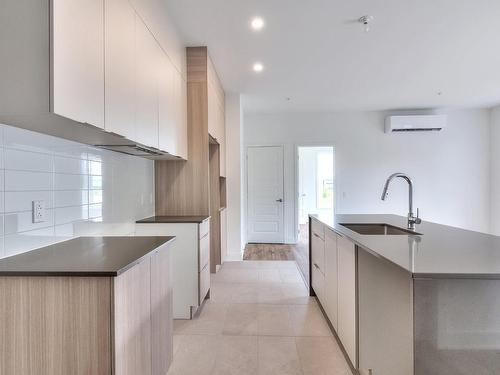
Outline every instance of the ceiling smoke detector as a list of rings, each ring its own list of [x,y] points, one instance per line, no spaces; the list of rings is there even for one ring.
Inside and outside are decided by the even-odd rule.
[[[363,24],[365,33],[370,31],[370,23],[373,21],[374,17],[369,15],[365,15],[361,17],[358,20],[359,23]]]

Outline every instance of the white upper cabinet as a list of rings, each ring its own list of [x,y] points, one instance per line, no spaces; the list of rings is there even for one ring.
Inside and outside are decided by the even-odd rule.
[[[173,111],[175,133],[176,155],[181,157],[187,159],[188,146],[187,145],[187,86],[186,82],[178,71],[174,69],[174,113]]]
[[[105,0],[105,117],[105,130],[111,132],[122,135],[131,140],[136,140],[135,123],[135,21],[136,14],[134,10],[127,0]]]
[[[159,148],[172,154],[187,160],[187,101],[186,82],[165,54],[163,54],[159,73]]]
[[[135,76],[136,81],[135,90],[135,102],[136,106],[135,117],[135,122],[136,140],[141,143],[147,146],[158,148],[158,84],[159,70],[161,58],[161,50],[155,39],[139,16],[136,16],[135,29],[135,59],[136,63]]]
[[[208,126],[209,134],[216,139],[220,146],[220,175],[226,177],[226,162],[225,117],[225,98],[224,91],[218,77],[213,64],[209,58],[207,71],[208,79]]]
[[[52,0],[52,7],[52,83],[51,108],[52,112],[79,122],[87,123],[100,128],[104,128],[104,5],[103,0]]]
[[[176,155],[176,134],[174,113],[175,111],[175,89],[174,85],[175,81],[175,69],[166,55],[162,55],[159,73],[159,85],[158,89],[159,97],[159,148],[172,154]]]
[[[180,112],[181,110],[180,120],[177,124],[177,132],[178,152],[178,156],[179,156],[187,160],[188,158],[188,144],[187,121],[187,83],[183,76],[179,73],[181,87],[180,92],[181,96],[180,100],[181,100]]]

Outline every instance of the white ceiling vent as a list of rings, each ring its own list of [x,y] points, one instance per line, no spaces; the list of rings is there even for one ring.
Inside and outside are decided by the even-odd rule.
[[[396,116],[387,116],[385,123],[385,133],[408,132],[436,131],[440,131],[446,126],[447,120],[447,115],[398,115]]]

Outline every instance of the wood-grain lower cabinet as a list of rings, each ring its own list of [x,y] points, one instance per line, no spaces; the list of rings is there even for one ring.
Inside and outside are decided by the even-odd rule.
[[[148,375],[152,374],[151,347],[152,338],[151,319],[151,259],[146,259],[123,274],[115,278],[114,283],[114,360],[115,374],[126,375],[140,374]]]
[[[173,358],[173,318],[167,319],[165,317],[172,317],[173,305],[172,273],[171,268],[171,255],[163,251],[158,251],[151,258],[151,323],[152,331],[151,335],[152,351],[152,375],[166,375]]]
[[[172,295],[170,245],[163,245],[145,257],[138,263],[116,277],[13,276],[0,278],[0,375],[111,375],[166,375],[172,360]]]

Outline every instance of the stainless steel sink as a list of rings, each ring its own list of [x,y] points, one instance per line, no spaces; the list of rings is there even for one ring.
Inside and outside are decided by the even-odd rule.
[[[422,235],[414,231],[401,228],[387,224],[383,223],[341,223],[339,224],[357,233],[364,235]]]

